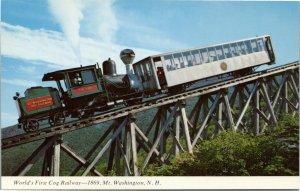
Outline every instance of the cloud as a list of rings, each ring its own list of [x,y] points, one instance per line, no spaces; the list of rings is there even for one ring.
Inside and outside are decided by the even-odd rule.
[[[30,74],[34,74],[36,71],[36,67],[34,66],[19,66],[18,68],[18,72],[19,71],[23,73]]]
[[[80,49],[79,45],[80,37],[79,31],[80,27],[80,22],[83,18],[83,12],[82,14],[83,5],[81,0],[49,0],[49,7],[50,11],[56,19],[61,26],[64,33],[68,41],[70,42],[76,53],[80,54]]]
[[[47,64],[55,68],[61,69],[79,66],[77,58],[69,44],[62,33],[43,29],[33,30],[21,26],[17,26],[2,22],[2,37],[1,41],[2,55],[5,56],[29,61],[35,64],[38,63]],[[100,62],[100,64],[109,57],[117,62],[117,68],[120,73],[125,73],[125,69],[119,57],[120,51],[127,48],[130,48],[134,50],[136,54],[136,61],[153,54],[157,54],[160,52],[134,47],[129,47],[121,45],[97,41],[91,38],[80,38],[81,45],[82,65],[86,65],[95,64],[96,62]]]
[[[101,1],[97,0],[90,0],[88,1],[84,1],[83,0],[85,9],[83,9],[84,16],[85,16],[81,24],[82,28],[81,29],[80,34],[93,37],[93,38],[106,43],[114,43],[116,39],[116,34],[119,28],[119,23],[116,17],[116,15],[113,7],[115,2],[114,0],[105,0]]]
[[[165,33],[159,30],[155,29],[145,26],[138,25],[138,26],[131,24],[127,24],[126,28],[130,31],[135,34],[134,39],[134,41],[138,44],[142,44],[148,48],[155,49],[159,48],[160,50],[168,52],[173,51],[178,51],[179,49],[190,48],[188,45],[169,38]]]
[[[87,1],[81,0],[48,0],[49,8],[50,11],[56,20],[60,25],[68,42],[70,42],[75,54],[78,58],[79,65],[82,61],[81,48],[80,36],[81,38],[80,30],[82,22],[85,30],[81,30],[82,33],[88,36],[103,42],[107,44],[111,44],[115,38],[115,34],[118,28],[116,19],[112,7],[114,0],[106,0],[102,1],[96,0],[91,0]]]
[[[28,80],[15,78],[14,79],[10,79],[2,78],[1,81],[1,83],[5,83],[11,85],[18,86],[22,86],[27,88],[28,87],[37,86],[38,84],[36,82]]]
[[[35,30],[31,30],[27,28],[20,26],[11,25],[2,21],[1,25],[2,29],[1,33],[2,33],[1,43],[2,51],[2,55],[18,59],[31,60],[38,61],[42,61],[50,63],[57,65],[70,65],[75,62],[76,62],[76,58],[71,48],[61,33],[42,29]]]

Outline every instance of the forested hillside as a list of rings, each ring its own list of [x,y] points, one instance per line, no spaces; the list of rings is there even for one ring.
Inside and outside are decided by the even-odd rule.
[[[188,153],[184,153],[170,161],[169,163],[162,166],[153,163],[144,173],[144,175],[151,176],[220,176],[224,175],[261,176],[265,175],[270,176],[281,175],[279,176],[299,175],[299,117],[295,118],[289,115],[284,115],[281,119],[278,126],[269,128],[263,135],[256,136],[240,133],[234,133],[230,131],[223,132],[215,138],[211,140],[207,140],[199,143],[192,156]]]

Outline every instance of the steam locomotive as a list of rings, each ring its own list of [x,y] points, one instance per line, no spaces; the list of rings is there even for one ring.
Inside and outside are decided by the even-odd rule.
[[[58,88],[48,87],[33,87],[26,89],[24,97],[20,97],[20,92],[13,97],[17,105],[19,115],[18,124],[19,128],[23,128],[25,132],[32,132],[39,129],[39,122],[46,119],[51,126],[55,126],[63,124],[68,116],[76,118],[83,118],[88,116],[92,116],[94,112],[105,111],[117,105],[122,104],[129,105],[141,102],[144,97],[154,96],[163,92],[171,93],[184,91],[187,86],[197,81],[227,74],[234,76],[253,72],[253,68],[265,64],[273,64],[275,61],[275,56],[272,45],[270,36],[266,35],[258,37],[235,41],[216,45],[150,56],[132,64],[135,56],[134,52],[128,48],[120,52],[120,57],[126,67],[126,75],[121,75],[117,74],[115,61],[109,59],[102,64],[103,73],[98,64],[62,70],[44,74],[42,81],[55,81]]]

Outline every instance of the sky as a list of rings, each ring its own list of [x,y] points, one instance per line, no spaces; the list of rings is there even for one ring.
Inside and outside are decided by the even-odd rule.
[[[154,54],[205,46],[263,35],[271,35],[276,56],[276,65],[282,65],[299,59],[299,2],[265,2],[255,1],[251,2],[223,1],[171,0],[44,0],[2,0],[1,5],[1,128],[6,127],[17,123],[18,114],[12,97],[19,91],[23,97],[25,89],[34,86],[55,86],[54,83],[41,82],[43,74],[62,69],[94,64],[98,62],[100,66],[104,60],[111,58],[117,62],[117,73],[125,73],[125,67],[119,57],[120,51],[127,48],[133,49],[136,55],[135,61]]]

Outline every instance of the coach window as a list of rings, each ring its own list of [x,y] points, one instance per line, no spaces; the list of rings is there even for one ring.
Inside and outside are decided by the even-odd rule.
[[[166,66],[168,71],[174,70],[175,68],[175,67],[172,63],[172,55],[166,55],[168,56],[164,56],[164,62]]]
[[[144,64],[142,63],[140,64],[139,64],[141,71],[142,75],[146,74],[145,73]]]
[[[230,46],[230,51],[232,55],[232,57],[239,56],[238,49],[237,48],[237,44],[235,43],[231,43]]]
[[[248,55],[249,54],[253,52],[252,49],[250,40],[246,40],[248,41],[245,41],[245,44]]]
[[[132,67],[134,67],[135,74],[139,77],[139,79],[142,83],[145,81],[141,79],[143,78],[142,75],[143,75],[141,69],[140,64],[136,64]]]
[[[230,51],[229,45],[227,44],[225,45],[223,45],[224,54],[226,58],[231,58],[232,56],[231,52]]]
[[[145,76],[144,78],[145,73],[143,67],[143,65],[142,64],[138,64],[137,67],[139,68],[140,72],[140,77],[142,81],[142,83],[145,82]]]
[[[200,52],[204,63],[208,63],[209,61],[207,50],[205,47],[204,49],[200,49]]]
[[[217,46],[216,49],[216,53],[219,61],[220,60],[221,60],[225,58],[222,46]]]
[[[240,53],[240,54],[245,55],[246,53],[245,46],[243,42],[238,42],[237,44],[239,45],[237,46]]]
[[[193,65],[197,64],[195,65],[200,65],[201,63],[201,59],[200,55],[199,50],[193,50],[192,52],[191,50],[192,56],[192,62],[195,64]]]
[[[175,53],[177,54],[173,54],[174,61],[176,68],[177,69],[182,68],[183,62],[182,58],[181,53]]]
[[[251,45],[253,52],[258,52],[258,49],[257,42],[254,38],[254,40],[251,40]]]
[[[139,77],[140,75],[141,77],[141,72],[139,66],[137,65],[132,66],[134,67],[135,74]]]
[[[210,47],[212,48],[208,48],[209,53],[210,57],[210,62],[212,62],[217,61],[217,57],[215,49],[215,47]]]
[[[264,45],[263,39],[258,39],[257,42],[259,51],[264,51],[265,50]]]
[[[189,67],[195,65],[192,63],[192,59],[190,51],[186,52],[184,52],[182,53],[184,62],[186,67]]]
[[[151,75],[150,63],[148,62],[146,62],[145,66],[146,64],[146,72],[150,77]]]
[[[163,67],[161,59],[161,57],[154,57],[153,60],[155,68],[161,67],[162,68]]]
[[[144,75],[146,81],[149,81],[150,79],[151,74],[150,65],[148,61],[145,62],[141,65],[143,65]]]

